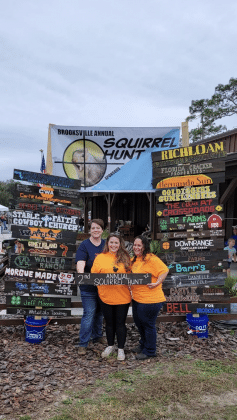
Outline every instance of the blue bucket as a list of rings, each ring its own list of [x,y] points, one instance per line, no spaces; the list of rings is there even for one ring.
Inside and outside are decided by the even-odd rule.
[[[48,318],[43,318],[38,320],[33,317],[27,316],[25,322],[25,341],[30,342],[28,343],[36,344],[41,343],[44,339],[45,341],[45,333],[46,327],[48,323]]]
[[[189,326],[189,331],[187,332],[200,338],[208,338],[208,326],[209,320],[207,315],[199,315],[199,317],[193,316],[193,314],[187,314],[186,316],[186,320]]]

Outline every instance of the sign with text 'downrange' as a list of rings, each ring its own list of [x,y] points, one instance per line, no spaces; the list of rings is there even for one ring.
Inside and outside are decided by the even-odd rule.
[[[41,184],[49,185],[55,187],[59,187],[66,188],[75,189],[79,190],[81,187],[81,181],[79,180],[56,176],[46,174],[27,171],[18,169],[14,169],[13,179],[30,182],[30,183]]]
[[[127,286],[135,285],[139,285],[151,283],[151,274],[127,273],[97,273],[99,274],[91,273],[85,273],[81,274],[77,273],[75,275],[75,280],[78,285],[85,285],[85,284],[97,286],[106,285],[129,285]]]

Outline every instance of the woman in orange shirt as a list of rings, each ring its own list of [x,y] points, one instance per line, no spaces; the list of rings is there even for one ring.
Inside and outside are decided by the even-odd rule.
[[[131,295],[128,286],[124,285],[102,285],[98,287],[98,292],[101,303],[102,310],[106,324],[106,334],[108,343],[108,347],[102,352],[102,357],[107,357],[115,351],[114,342],[116,333],[118,346],[118,360],[125,360],[124,348],[127,330],[125,324],[129,306],[131,301]],[[117,233],[111,233],[107,239],[103,252],[96,257],[92,266],[91,273],[122,273],[131,272],[130,268],[131,264],[129,255],[125,248],[124,240]]]
[[[139,331],[141,337],[139,346],[135,351],[139,354],[135,357],[140,360],[144,360],[150,357],[156,357],[156,320],[161,308],[166,300],[162,289],[162,284],[168,273],[168,267],[155,255],[150,252],[149,241],[144,236],[139,236],[134,240],[133,249],[135,255],[132,260],[132,273],[151,273],[151,283],[146,285],[131,286],[132,295],[133,315],[134,321]]]

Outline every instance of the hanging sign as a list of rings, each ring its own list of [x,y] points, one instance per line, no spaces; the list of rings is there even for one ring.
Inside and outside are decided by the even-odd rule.
[[[73,189],[77,189],[77,190],[81,188],[81,181],[64,177],[55,176],[42,173],[31,172],[23,170],[15,169],[14,170],[13,179],[30,182],[30,183],[41,184],[49,185],[55,187],[69,188]]]
[[[72,270],[72,259],[70,258],[54,257],[40,256],[14,255],[10,255],[10,267],[16,268],[27,269],[33,269],[56,270]]]
[[[11,228],[12,233],[13,237],[23,239],[39,240],[54,241],[62,242],[67,240],[70,243],[75,243],[77,236],[78,232],[76,231],[68,231],[60,229],[39,228],[35,227],[30,227],[16,226],[12,225]]]
[[[20,184],[15,184],[15,195],[21,199],[29,200],[39,200],[51,202],[55,203],[68,204],[75,203],[76,205],[79,201],[80,193],[74,190],[69,190],[60,188],[56,189],[52,187],[48,186],[44,186],[40,187]]]
[[[203,288],[194,286],[195,287],[185,287],[179,288],[163,289],[166,298],[166,302],[197,302],[222,301],[229,300],[230,297],[228,289],[224,288],[212,287],[214,288],[206,287]]]
[[[18,226],[47,228],[54,229],[59,229],[71,231],[78,231],[79,227],[79,220],[78,216],[74,216],[47,214],[30,211],[26,211],[12,210],[12,224]]]
[[[75,250],[75,245],[55,242],[37,241],[25,240],[21,240],[17,239],[14,242],[14,246],[10,250],[10,254],[20,254],[41,255],[50,256],[69,257],[73,257]]]
[[[25,282],[17,280],[5,280],[5,292],[10,292],[15,291],[23,293],[21,294],[27,293],[54,294],[58,295],[75,296],[77,295],[77,286],[69,284],[55,284],[51,283]]]
[[[172,166],[162,167],[157,167],[155,162],[153,162],[153,179],[159,178],[174,177],[179,177],[179,176],[203,174],[209,173],[224,172],[225,170],[225,161],[220,161],[212,160],[214,161],[209,161],[192,164],[182,164],[178,165],[174,160]]]
[[[195,163],[197,162],[214,159],[218,159],[226,156],[226,146],[225,142],[221,141],[199,144],[193,146],[183,147],[175,149],[171,149],[159,152],[152,152],[152,158],[155,167],[171,166],[175,164]]]
[[[171,203],[173,202],[156,203],[156,213],[158,217],[165,217],[172,216],[187,215],[205,213],[223,212],[223,206],[219,204],[217,198],[213,198],[215,199],[188,201],[182,201]]]
[[[12,308],[7,308],[7,314],[14,314],[24,316],[28,315],[31,316],[42,316],[61,317],[66,317],[71,316],[71,310],[53,309],[37,309],[33,308],[29,309],[25,308],[20,308],[10,307]]]

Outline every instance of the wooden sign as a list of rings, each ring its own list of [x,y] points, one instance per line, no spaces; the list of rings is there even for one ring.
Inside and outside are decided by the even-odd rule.
[[[169,288],[200,286],[215,286],[213,285],[221,286],[225,284],[225,280],[227,276],[226,273],[202,273],[198,274],[186,274],[168,275],[168,276],[163,283],[163,285],[164,289]]]
[[[153,188],[157,189],[157,190],[165,188],[175,188],[188,187],[204,185],[210,185],[214,183],[216,184],[225,182],[225,172],[217,172],[219,173],[209,174],[187,175],[171,177],[162,179],[158,178],[153,178],[152,185],[153,183]]]
[[[68,244],[55,242],[37,241],[25,240],[21,240],[15,239],[14,244],[8,251],[12,254],[18,254],[40,255],[51,256],[68,257],[72,257],[75,252],[76,246],[72,244]]]
[[[211,199],[207,200],[191,201],[183,202],[183,201],[172,203],[167,202],[165,203],[158,203],[156,206],[156,213],[158,217],[177,217],[183,215],[187,216],[198,214],[218,213],[223,212],[223,206],[219,204],[217,199]]]
[[[46,214],[38,212],[14,210],[12,213],[12,225],[22,226],[27,227],[33,227],[42,228],[57,229],[66,230],[76,232],[78,232],[79,226],[79,220],[78,216],[70,216],[54,214]]]
[[[151,283],[151,274],[127,273],[112,273],[108,274],[100,273],[97,274],[93,273],[86,273],[82,274],[76,273],[75,276],[75,280],[78,285],[86,284],[88,285],[90,284],[95,286],[108,285],[127,285],[129,286],[134,285],[138,285]]]
[[[228,289],[224,288],[220,288],[214,287],[213,288],[207,287],[203,288],[194,286],[195,287],[183,287],[179,288],[163,289],[167,302],[199,302],[218,301],[222,301],[229,300],[230,297]]]
[[[14,314],[24,316],[28,316],[26,315],[33,316],[43,316],[62,317],[66,317],[71,316],[71,310],[51,309],[37,309],[31,308],[33,309],[21,308],[17,308],[11,307],[13,308],[7,308],[7,314]]]
[[[180,251],[178,250],[174,252],[169,252],[161,253],[159,254],[159,258],[167,264],[175,262],[180,262],[180,261],[184,262],[211,261],[216,260],[214,261],[219,262],[227,259],[228,257],[228,251],[216,251],[212,249],[210,250],[194,250],[188,251],[190,250]]]
[[[81,215],[81,210],[76,208],[62,206],[60,205],[53,205],[37,203],[23,202],[19,201],[21,202],[17,203],[15,207],[17,210],[32,211],[44,213],[49,213],[60,214],[68,216],[75,216],[80,217]]]
[[[20,268],[13,268],[7,267],[5,270],[5,275],[14,278],[20,278],[20,279],[25,281],[27,280],[31,281],[42,280],[48,281],[57,282],[68,284],[74,282],[74,275],[71,273],[66,273],[62,272],[58,273],[47,271],[40,271],[28,269]]]
[[[172,202],[199,200],[205,200],[217,198],[217,185],[207,185],[205,186],[196,186],[190,187],[174,188],[157,190],[156,195],[159,203]]]
[[[165,219],[158,219],[158,224],[160,232],[167,231],[172,231],[177,230],[181,231],[185,229],[191,230],[196,229],[202,229],[206,228],[213,229],[218,229],[222,227],[222,222],[224,219],[224,214],[222,213],[218,215],[217,214],[207,215],[209,214],[190,215],[170,217],[166,217]]]
[[[31,183],[40,184],[44,184],[56,187],[69,188],[73,189],[77,189],[77,190],[81,188],[81,181],[79,180],[56,176],[46,174],[27,171],[24,170],[14,169],[13,179],[30,182]]]
[[[223,270],[228,268],[228,262],[226,261],[219,261],[219,262],[213,260],[213,261],[192,262],[194,263],[189,262],[169,263],[168,266],[170,275],[172,273],[193,273],[207,271],[207,270],[211,272],[223,272]]]
[[[207,238],[197,239],[181,239],[169,240],[162,242],[160,242],[160,247],[161,251],[165,251],[169,250],[173,251],[177,249],[182,250],[187,250],[191,249],[195,250],[197,249],[202,250],[207,249],[214,248],[215,250],[224,248],[224,238],[214,237],[206,239]]]
[[[47,297],[23,296],[6,296],[6,305],[9,306],[35,307],[39,307],[38,309],[43,308],[41,307],[54,308],[67,308],[71,306],[71,298]]]
[[[39,187],[20,184],[15,184],[15,195],[21,199],[28,200],[28,199],[33,200],[39,200],[51,202],[64,204],[79,203],[80,193],[74,190],[69,190],[60,188],[58,189],[48,186]]]
[[[28,269],[32,269],[55,270],[72,270],[72,258],[52,257],[43,256],[13,255],[13,253],[10,257],[10,267],[15,268]]]
[[[59,242],[66,241],[70,243],[75,243],[77,236],[77,231],[68,231],[60,229],[41,228],[33,227],[27,227],[11,225],[11,229],[13,237],[23,239],[39,240],[54,241]]]
[[[54,294],[70,296],[77,296],[77,286],[69,284],[60,284],[31,282],[27,282],[12,280],[5,280],[5,292],[10,292],[17,291],[23,293],[21,294],[28,293],[33,293],[38,294],[36,293],[47,294]]]
[[[165,303],[163,307],[163,312],[170,313],[168,314],[181,313],[187,313],[208,314],[227,314],[231,313],[230,304],[226,303],[199,303],[195,304],[191,303],[182,303],[178,302],[176,303]]]
[[[160,178],[175,177],[189,175],[204,174],[208,173],[223,172],[225,171],[225,161],[218,161],[214,160],[210,161],[201,162],[194,164],[184,164],[178,165],[174,160],[172,166],[162,167],[156,166],[156,162],[153,162],[153,179]]]
[[[189,238],[187,239],[196,238],[201,238],[220,237],[224,237],[225,233],[224,229],[220,229],[218,230],[214,229],[216,230],[207,230],[193,231],[195,230],[172,232],[167,232],[159,233],[156,235],[157,239],[161,239],[161,240],[165,241],[169,239],[180,238]]]
[[[226,145],[224,141],[217,141],[214,142],[199,144],[192,146],[184,147],[157,152],[152,152],[152,160],[155,164],[153,165],[157,167],[171,166],[175,164],[179,164],[194,163],[207,160],[218,159],[226,156]]]

